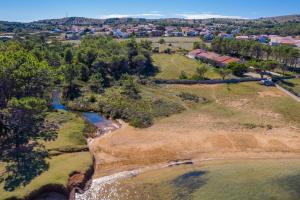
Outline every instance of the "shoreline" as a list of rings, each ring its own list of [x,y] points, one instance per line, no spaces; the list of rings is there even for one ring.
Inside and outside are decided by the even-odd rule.
[[[164,169],[169,168],[181,166],[196,166],[202,163],[206,163],[215,161],[234,162],[242,161],[247,160],[247,161],[252,160],[281,160],[296,159],[300,159],[300,154],[284,153],[284,156],[274,157],[261,156],[239,157],[234,158],[220,157],[212,157],[200,159],[190,159],[174,161],[166,162],[143,167],[130,170],[113,173],[109,175],[93,179],[89,189],[88,189],[82,193],[75,193],[75,200],[83,200],[90,199],[88,200],[98,199],[95,195],[97,192],[102,190],[105,186],[109,184],[113,184],[120,180],[131,178],[146,173]]]

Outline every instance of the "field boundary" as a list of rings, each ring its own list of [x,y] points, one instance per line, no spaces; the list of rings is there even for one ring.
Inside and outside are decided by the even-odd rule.
[[[166,80],[160,79],[154,80],[155,83],[160,84],[183,84],[187,85],[196,84],[217,84],[232,83],[249,82],[255,82],[263,80],[266,80],[263,78],[244,78],[240,79],[229,79],[223,80],[219,79],[211,80]]]

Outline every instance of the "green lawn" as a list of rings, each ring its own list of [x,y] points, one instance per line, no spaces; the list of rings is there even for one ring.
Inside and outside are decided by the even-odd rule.
[[[62,147],[74,147],[79,146],[86,145],[86,140],[83,133],[85,127],[85,123],[83,118],[73,113],[69,112],[61,111],[57,111],[59,112],[55,112],[49,113],[48,118],[49,121],[55,121],[53,122],[60,124],[64,124],[60,128],[58,132],[58,137],[55,141],[47,142],[45,144],[47,149],[57,148]]]
[[[75,153],[63,154],[58,156],[54,156],[48,160],[49,164],[49,169],[41,174],[41,175],[32,180],[29,184],[24,187],[20,187],[12,192],[8,192],[3,189],[4,183],[0,184],[0,200],[7,198],[15,196],[20,198],[26,196],[32,191],[38,189],[43,186],[49,184],[59,184],[66,185],[70,173],[76,171],[80,171],[84,172],[91,166],[92,162],[91,156],[89,152],[81,152],[79,153]],[[47,149],[59,148],[74,147],[81,147],[86,146],[86,140],[84,136],[85,123],[83,119],[74,113],[61,111],[52,112],[47,115],[47,120],[59,124],[58,137],[55,141],[47,142],[43,142],[43,143]],[[0,173],[4,173],[4,163],[0,164]]]
[[[31,181],[31,183],[24,187],[20,187],[12,192],[8,192],[3,190],[3,184],[0,184],[0,200],[12,197],[16,197],[21,198],[31,193],[30,192],[40,188],[41,187],[48,184],[57,184],[66,185],[70,174],[75,171],[85,171],[92,165],[92,160],[91,156],[89,152],[83,152],[79,153],[66,154],[54,157],[48,161],[50,165],[49,170],[43,173],[39,176]]]
[[[204,64],[197,61],[189,58],[183,55],[177,54],[155,54],[153,55],[154,65],[159,67],[159,72],[156,77],[156,78],[161,79],[179,79],[179,77],[181,73],[181,71],[185,71],[185,72],[189,77],[195,74],[197,66],[198,67],[202,65],[200,64]],[[215,79],[220,78],[220,76],[214,72],[213,67],[208,67],[210,70],[206,73],[206,77],[210,79]]]
[[[214,161],[200,164],[200,165],[174,167],[143,174],[132,179],[128,180],[122,182],[120,188],[123,187],[129,191],[125,194],[121,191],[120,199],[122,199],[122,194],[130,197],[133,200],[143,197],[149,197],[146,199],[161,200],[167,199],[184,200],[274,200],[296,200],[300,199],[300,194],[299,190],[300,186],[300,160],[290,159],[292,160],[254,160],[232,161]]]

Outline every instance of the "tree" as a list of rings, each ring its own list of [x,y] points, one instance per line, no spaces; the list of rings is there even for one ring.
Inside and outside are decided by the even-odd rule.
[[[133,65],[135,70],[134,71],[135,73],[140,72],[142,72],[146,66],[147,59],[146,58],[144,55],[138,54],[140,55],[138,55],[134,57],[133,57],[132,61],[132,65]]]
[[[122,90],[121,94],[126,96],[132,99],[139,99],[141,98],[140,94],[140,90],[137,83],[136,82],[135,78],[131,76],[127,75],[123,75],[122,79],[121,80],[121,88]]]
[[[166,43],[166,41],[162,38],[158,41],[159,45],[160,43],[161,45]]]
[[[164,50],[164,53],[168,54],[172,54],[173,52],[171,48],[168,48]]]
[[[71,63],[72,65],[73,59],[73,53],[71,49],[67,49],[65,52],[65,54],[64,58],[66,63],[70,65]]]
[[[194,42],[193,45],[193,49],[200,49],[207,50],[207,45],[206,47],[205,43],[201,42]]]
[[[104,81],[104,80],[101,73],[95,73],[97,74],[93,74],[90,79],[89,81],[89,85],[90,89],[94,92],[99,93],[103,91]]]
[[[1,110],[1,114],[2,122],[5,126],[5,130],[0,132],[1,151],[0,160],[7,163],[6,168],[9,173],[5,180],[5,189],[11,191],[20,185],[27,185],[33,178],[41,173],[48,168],[48,165],[44,159],[47,158],[47,153],[43,146],[39,142],[43,140],[46,141],[56,139],[55,127],[45,121],[47,106],[46,101],[42,99],[33,97],[25,97],[20,99],[12,98],[8,103],[7,107]]]
[[[148,40],[141,40],[140,44],[139,45],[143,48],[148,50],[149,51],[153,50],[152,49],[152,41]]]
[[[217,73],[221,76],[222,80],[225,80],[226,77],[232,73],[232,72],[229,68],[225,67],[219,67],[221,68],[217,68],[215,69]]]
[[[268,70],[269,71],[276,68],[277,66],[277,62],[275,61],[270,60],[262,61],[252,60],[247,63],[248,67],[251,67],[255,69],[257,73],[259,73],[261,76],[261,78],[264,78],[264,74],[266,74]]]
[[[184,80],[188,79],[188,77],[185,71],[181,71],[179,78],[179,79]]]
[[[232,73],[237,76],[241,77],[248,71],[248,67],[244,64],[235,62],[230,62],[232,63],[229,63],[228,67],[231,71],[232,69]]]
[[[50,85],[52,77],[53,77],[52,72],[46,62],[39,62],[32,54],[28,53],[23,50],[13,52],[8,50],[4,52],[0,52],[0,109],[5,107],[10,98],[15,97],[20,98],[25,96],[29,96],[44,97],[47,90]]]
[[[47,62],[43,61],[43,56],[40,61],[31,53],[18,44],[13,43],[6,43],[0,50],[0,141],[0,161],[6,163],[6,174],[0,181],[5,181],[4,185],[5,189],[11,191],[20,185],[28,184],[34,177],[38,175],[47,168],[47,164],[44,159],[48,156],[45,150],[39,142],[43,140],[53,139],[55,135],[53,131],[55,127],[48,124],[45,120],[45,114],[47,107],[46,98],[52,82],[53,73]]]
[[[67,85],[66,97],[72,99],[76,96],[76,88],[74,86],[74,80],[76,79],[78,72],[75,65],[66,65],[62,67],[62,71],[64,75],[64,78],[65,82]]]
[[[205,74],[207,73],[208,69],[209,68],[205,65],[203,65],[201,66],[196,68],[196,76],[193,78],[203,80],[205,79]]]

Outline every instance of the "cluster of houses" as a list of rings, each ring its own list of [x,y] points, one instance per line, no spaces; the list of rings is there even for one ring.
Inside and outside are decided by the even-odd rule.
[[[66,40],[80,40],[83,35],[107,35],[112,36],[116,38],[128,38],[132,36],[141,37],[200,37],[204,40],[208,42],[212,41],[215,37],[219,37],[223,38],[241,40],[255,40],[261,43],[268,44],[274,46],[281,44],[289,45],[300,48],[300,36],[296,37],[292,37],[290,36],[284,37],[276,35],[240,35],[240,28],[232,27],[233,30],[229,33],[223,32],[219,33],[219,28],[224,28],[222,24],[202,25],[197,26],[199,27],[173,26],[163,26],[157,25],[150,23],[144,24],[126,24],[112,25],[90,26],[60,26],[48,32],[58,35],[63,35]],[[13,33],[2,33],[0,36],[0,40],[6,40],[13,39],[14,35]]]
[[[242,40],[255,40],[260,42],[261,43],[268,44],[272,46],[276,46],[281,44],[290,45],[296,47],[300,47],[300,38],[299,36],[297,37],[288,36],[284,37],[276,35],[240,35],[234,36],[234,34],[229,34],[221,33],[217,36],[224,38]]]
[[[66,30],[62,30],[57,28],[51,32],[57,34],[64,33],[67,40],[80,40],[82,35],[90,34],[101,35],[108,35],[112,36],[116,38],[128,38],[132,36],[141,37],[202,37],[205,41],[209,41],[213,40],[215,36],[215,32],[214,28],[210,27],[201,27],[197,28],[185,27],[167,26],[162,29],[161,27],[156,25],[150,24],[142,24],[138,25],[122,25],[115,27],[108,25],[103,25],[102,27],[84,26],[72,26]],[[233,30],[230,34],[222,32],[217,35],[218,37],[230,39],[245,40],[255,40],[261,43],[268,44],[274,46],[281,44],[292,45],[290,46],[300,47],[300,37],[292,37],[290,36],[284,37],[276,35],[239,35],[240,31],[238,30]]]
[[[81,36],[85,34],[106,35],[110,35],[116,38],[128,38],[132,36],[141,37],[196,37],[201,36],[208,40],[212,40],[214,37],[214,33],[212,28],[201,28],[203,27],[195,28],[188,27],[168,26],[164,27],[152,24],[140,24],[136,25],[128,24],[122,24],[124,25],[112,26],[108,25],[104,25],[100,27],[92,26],[72,26],[67,28],[61,29],[57,28],[52,31],[52,33],[57,34],[65,34],[65,38],[71,40],[75,39],[80,39]]]
[[[278,44],[292,45],[290,46],[300,47],[300,39],[299,35],[298,37],[290,37],[292,36],[283,37],[275,35],[270,35],[269,37],[270,41],[270,45],[275,46],[280,45]]]
[[[138,37],[193,37],[202,36],[213,35],[212,32],[207,29],[203,28],[180,27],[172,26],[167,26],[162,28],[158,26],[151,24],[147,24],[149,25],[138,25],[134,27],[129,26],[121,28],[109,30],[110,34],[111,32],[113,36],[119,38],[126,38],[131,36],[134,35]]]
[[[221,55],[214,52],[207,51],[200,49],[196,49],[190,52],[189,51],[188,57],[194,59],[200,60],[206,63],[208,63],[214,66],[223,67],[224,67],[233,62],[241,62],[241,60],[240,59],[228,56]]]

